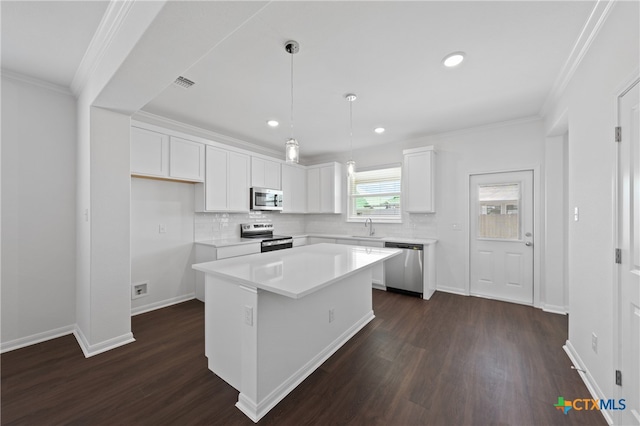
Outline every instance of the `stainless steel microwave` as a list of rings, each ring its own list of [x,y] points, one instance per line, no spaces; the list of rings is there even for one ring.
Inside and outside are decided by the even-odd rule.
[[[280,211],[284,208],[282,204],[283,198],[283,193],[281,190],[273,189],[252,187],[250,190],[250,210],[257,210]]]

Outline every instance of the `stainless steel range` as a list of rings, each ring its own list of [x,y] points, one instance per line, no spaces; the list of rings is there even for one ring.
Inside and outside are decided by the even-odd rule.
[[[289,236],[273,235],[273,223],[251,223],[249,224],[241,224],[241,238],[261,239],[261,252],[265,252],[291,248],[293,247],[293,237]]]

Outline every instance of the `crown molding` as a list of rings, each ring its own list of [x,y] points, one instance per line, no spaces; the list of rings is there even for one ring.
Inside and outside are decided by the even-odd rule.
[[[150,124],[168,128],[191,135],[200,137],[224,144],[233,146],[269,156],[277,158],[284,157],[284,149],[280,151],[262,146],[258,144],[249,142],[202,128],[151,113],[140,110],[133,114],[132,119]]]
[[[60,93],[61,94],[75,98],[74,94],[67,87],[59,85],[43,80],[23,74],[3,68],[0,71],[0,73],[2,76],[18,82],[24,83]]]
[[[87,83],[95,71],[122,25],[136,0],[129,0],[115,1],[111,0],[95,33],[78,67],[74,76],[70,87],[72,92],[77,96],[81,93]]]
[[[598,0],[592,11],[561,70],[540,110],[539,115],[544,117],[549,111],[554,104],[558,102],[592,44],[600,30],[603,26],[613,7],[618,0]]]

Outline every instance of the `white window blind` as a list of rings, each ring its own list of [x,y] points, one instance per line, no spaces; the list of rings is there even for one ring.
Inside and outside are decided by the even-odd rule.
[[[399,222],[401,221],[401,167],[389,167],[387,168],[356,172],[349,180],[349,220],[358,220],[370,218],[373,220]]]

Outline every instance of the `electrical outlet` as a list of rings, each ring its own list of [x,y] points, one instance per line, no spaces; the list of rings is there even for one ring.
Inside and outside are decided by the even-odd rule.
[[[253,307],[251,306],[245,306],[244,308],[244,312],[245,324],[249,326],[253,326]]]
[[[334,308],[330,308],[332,309],[329,309],[329,323],[333,322],[335,318],[334,315]]]
[[[165,224],[159,224],[159,233],[161,233],[162,234],[167,232],[167,229]]]
[[[592,333],[592,348],[595,353],[598,353],[598,338],[596,334],[594,333]]]
[[[136,283],[132,285],[132,292],[131,297],[132,299],[136,299],[147,295],[148,293],[148,282],[139,282],[141,283]]]

